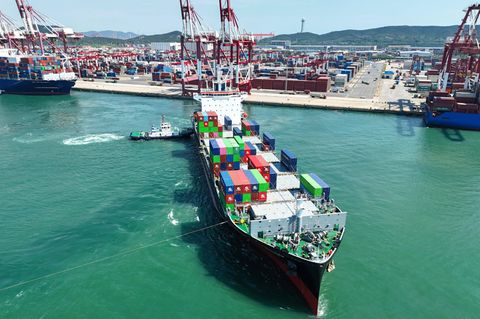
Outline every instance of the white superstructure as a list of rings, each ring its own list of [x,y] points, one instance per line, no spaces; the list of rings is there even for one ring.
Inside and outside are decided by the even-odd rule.
[[[241,92],[231,90],[233,91],[204,91],[200,94],[195,94],[193,98],[201,103],[201,112],[216,112],[218,116],[218,120],[222,126],[224,123],[224,117],[228,116],[232,119],[232,124],[236,126],[241,124],[243,112],[242,102],[243,102],[245,94]]]

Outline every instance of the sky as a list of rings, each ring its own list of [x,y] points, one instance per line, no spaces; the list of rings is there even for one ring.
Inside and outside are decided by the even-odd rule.
[[[399,1],[377,0],[344,0],[340,1],[312,0],[232,0],[232,5],[239,19],[241,28],[253,33],[273,33],[277,35],[300,32],[301,18],[306,18],[305,31],[321,34],[333,31],[352,29],[359,30],[392,25],[458,25],[463,17],[463,10],[475,0],[405,0]],[[41,0],[29,0],[30,4],[37,10],[69,27],[73,27],[77,31],[96,31],[109,30],[134,32],[138,34],[159,34],[181,29],[181,18],[178,0]],[[208,27],[218,28],[219,23],[218,0],[191,0],[191,2]],[[0,0],[0,10],[15,20],[20,21],[14,0]],[[343,5],[336,6],[336,2]]]

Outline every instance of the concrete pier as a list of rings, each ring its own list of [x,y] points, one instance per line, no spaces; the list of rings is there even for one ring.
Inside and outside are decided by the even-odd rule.
[[[420,116],[422,113],[418,104],[408,100],[401,100],[393,102],[382,102],[378,98],[368,99],[362,99],[343,97],[335,97],[329,96],[325,99],[315,98],[305,94],[283,94],[276,92],[254,90],[246,99],[245,104],[256,104],[276,106],[311,108],[352,111],[382,113],[410,115]],[[73,90],[84,91],[125,94],[154,97],[185,99],[181,94],[181,88],[178,86],[154,86],[147,83],[141,84],[119,83],[110,83],[103,81],[96,81],[92,82],[88,81],[78,80]]]

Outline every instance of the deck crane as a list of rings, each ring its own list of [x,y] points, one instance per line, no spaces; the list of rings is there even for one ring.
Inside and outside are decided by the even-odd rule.
[[[473,73],[480,73],[480,45],[478,40],[476,27],[480,14],[480,4],[474,4],[465,10],[466,13],[453,38],[446,43],[442,60],[441,69],[438,85],[439,90],[443,92],[447,91],[447,86],[452,83],[465,82],[465,88],[469,88],[469,84],[468,77]],[[478,75],[476,80],[478,83]]]
[[[69,40],[78,40],[84,37],[79,33],[75,33],[71,28],[67,28],[43,14],[37,11],[29,4],[27,0],[15,0],[24,26],[23,32],[26,38],[27,46],[23,51],[34,51],[37,44],[39,45],[41,54],[45,54],[45,44],[48,44],[53,52],[59,51],[55,43],[59,40],[63,45],[63,50],[66,54]]]
[[[214,68],[211,64],[216,54],[215,50],[210,51],[209,46],[214,47],[218,40],[218,33],[204,26],[201,18],[197,13],[192,5],[190,0],[179,0],[180,4],[182,19],[181,52],[180,56],[182,72],[182,89],[183,95],[192,95],[193,91],[187,89],[185,84],[198,80],[197,92],[200,92],[202,85],[208,85],[208,81],[205,81],[203,74],[204,66],[211,69],[212,74]],[[192,67],[196,62],[196,75],[192,77],[191,70],[187,71],[187,67]],[[192,53],[195,52],[195,61]]]

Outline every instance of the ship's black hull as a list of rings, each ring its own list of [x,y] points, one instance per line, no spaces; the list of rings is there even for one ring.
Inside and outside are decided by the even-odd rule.
[[[45,80],[22,80],[0,79],[0,91],[7,94],[28,95],[66,95],[70,94],[72,88],[75,84],[75,80],[43,81]]]
[[[299,291],[315,316],[317,316],[319,311],[319,301],[321,282],[324,274],[333,257],[326,263],[317,263],[308,261],[281,251],[261,242],[238,228],[226,214],[221,206],[219,197],[215,187],[214,177],[210,170],[207,158],[200,154],[202,165],[209,189],[215,208],[220,215],[243,240],[251,244],[252,247],[271,258],[277,267],[283,272]],[[195,139],[199,142],[197,134]]]

